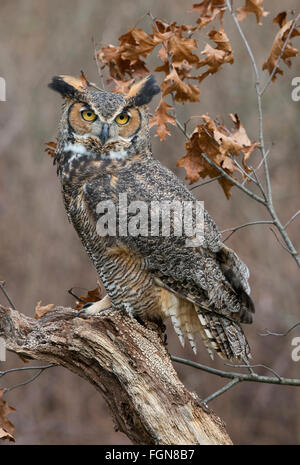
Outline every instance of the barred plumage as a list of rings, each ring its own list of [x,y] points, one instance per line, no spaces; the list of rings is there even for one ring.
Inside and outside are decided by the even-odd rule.
[[[100,236],[97,231],[98,212],[97,207],[100,201],[112,201],[119,214],[119,194],[126,193],[129,202],[140,200],[149,205],[154,201],[179,201],[181,206],[187,201],[195,201],[193,195],[175,175],[152,157],[146,104],[159,89],[152,77],[145,79],[132,88],[127,96],[113,94],[99,90],[82,78],[78,79],[67,76],[53,78],[51,87],[61,93],[65,99],[59,131],[58,143],[55,159],[62,185],[63,198],[69,219],[73,224],[107,291],[105,299],[91,307],[87,312],[96,313],[110,304],[140,319],[157,321],[170,317],[181,344],[186,337],[196,352],[196,336],[200,335],[211,356],[215,350],[221,357],[230,359],[239,358],[245,360],[250,356],[250,350],[240,323],[251,323],[254,307],[249,295],[248,270],[235,253],[221,242],[217,226],[205,210],[204,214],[204,241],[200,246],[186,247],[186,235],[178,236],[174,233],[174,222],[171,221],[170,236],[132,235],[121,235],[116,227],[116,236]],[[83,112],[88,112],[88,122],[83,117]]]

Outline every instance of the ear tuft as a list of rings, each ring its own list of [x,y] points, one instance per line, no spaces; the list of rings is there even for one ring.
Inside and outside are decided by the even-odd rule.
[[[157,83],[153,75],[148,75],[148,76],[132,86],[129,92],[126,97],[132,101],[133,105],[138,106],[145,105],[149,103],[152,99],[154,95],[158,94],[160,92],[160,88]]]
[[[63,97],[76,97],[86,89],[88,85],[88,82],[83,72],[81,72],[80,78],[76,78],[71,76],[66,75],[54,76],[51,83],[49,83],[48,87],[55,91],[59,92]]]

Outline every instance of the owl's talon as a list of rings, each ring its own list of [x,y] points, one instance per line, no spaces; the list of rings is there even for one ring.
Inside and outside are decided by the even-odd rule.
[[[75,317],[79,317],[81,314],[85,313],[86,309],[93,305],[95,303],[93,302],[87,302],[82,308],[81,310],[76,313]]]
[[[100,314],[104,311],[109,310],[111,307],[110,297],[107,295],[99,301],[95,302],[87,302],[83,307],[75,316],[76,317],[77,317],[84,313],[86,317],[87,316],[99,315]]]

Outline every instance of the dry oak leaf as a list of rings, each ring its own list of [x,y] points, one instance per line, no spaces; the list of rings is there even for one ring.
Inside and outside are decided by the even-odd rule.
[[[222,163],[224,161],[219,151],[219,146],[212,136],[206,129],[205,124],[197,126],[190,138],[185,144],[186,152],[185,156],[178,160],[177,166],[185,168],[186,172],[186,179],[190,181],[191,184],[197,181],[201,178],[208,176],[212,178],[216,177],[220,175],[218,169],[212,166],[201,156],[204,151],[208,157],[217,165],[223,168]],[[217,180],[222,187],[227,198],[230,198],[230,190],[233,185],[233,183],[225,178],[221,178]],[[228,173],[228,168],[226,165],[226,170]],[[230,167],[234,170],[234,165]]]
[[[120,94],[126,94],[128,93],[131,86],[134,82],[134,79],[123,80],[119,80],[112,78],[113,83],[114,81],[115,86],[112,92]]]
[[[195,78],[200,82],[204,79],[210,74],[213,74],[219,71],[219,69],[223,64],[228,63],[232,64],[234,62],[234,58],[232,53],[232,49],[228,38],[222,27],[219,31],[213,30],[209,32],[209,38],[215,42],[218,45],[214,48],[207,44],[204,49],[201,53],[201,55],[206,55],[206,58],[199,60],[198,68],[205,66],[208,66],[207,70],[201,75]]]
[[[9,406],[7,402],[3,400],[3,396],[5,392],[5,388],[1,388],[3,389],[0,389],[0,439],[8,439],[11,441],[15,441],[13,434],[15,429],[14,425],[8,420],[7,416],[16,410],[13,407]]]
[[[96,302],[102,299],[102,292],[99,284],[97,284],[97,286],[95,289],[88,291],[86,296],[80,296],[79,299],[81,300],[76,301],[76,310],[81,310],[86,303],[91,302]]]
[[[170,38],[167,43],[169,54],[170,52],[172,65],[175,67],[179,67],[186,63],[192,65],[196,65],[199,61],[198,55],[192,54],[193,50],[197,49],[197,45],[196,40],[191,38],[187,39],[176,34]]]
[[[257,23],[262,26],[261,18],[266,16],[270,13],[268,12],[263,10],[263,0],[245,0],[245,5],[238,9],[237,10],[237,18],[239,21],[243,21],[250,13],[254,13],[256,17]]]
[[[97,53],[97,59],[105,66],[109,67],[109,73],[111,77],[117,80],[124,80],[127,74],[130,77],[141,78],[149,74],[149,71],[143,61],[139,59],[134,60],[131,64],[130,60],[122,58],[123,47],[110,45],[107,45],[99,50]]]
[[[147,34],[144,30],[140,29],[133,29],[131,28],[126,34],[122,35],[119,39],[121,43],[121,57],[125,60],[129,60],[132,64],[141,57],[146,57],[152,53],[155,46],[162,42],[163,38],[156,35],[151,36]]]
[[[262,67],[263,70],[267,69],[271,76],[276,65],[277,61],[279,57],[284,61],[286,65],[291,66],[291,62],[290,58],[294,57],[299,53],[298,49],[293,47],[291,43],[292,38],[300,35],[300,33],[296,27],[293,29],[289,39],[285,47],[283,53],[282,50],[290,31],[294,24],[294,19],[286,23],[286,12],[282,12],[277,15],[273,22],[279,24],[280,30],[275,37],[270,54],[268,58],[264,63]],[[278,67],[277,67],[272,78],[272,82],[276,80],[276,75],[278,74],[282,75],[283,71]]]
[[[0,440],[9,440],[15,442],[15,438],[9,433],[2,428],[0,426]]]
[[[173,107],[169,105],[162,99],[160,103],[155,111],[155,115],[150,119],[149,124],[150,127],[157,125],[157,128],[155,136],[159,136],[161,141],[165,140],[166,136],[171,134],[167,126],[167,123],[174,125],[176,125],[176,121],[175,117],[170,115],[167,111],[173,109]]]
[[[213,21],[220,12],[223,13],[225,10],[225,0],[204,0],[198,4],[193,4],[192,8],[189,12],[197,11],[201,15],[196,22],[198,25],[198,29],[200,29],[208,24]]]
[[[57,145],[57,143],[52,141],[45,143],[45,144],[47,147],[43,150],[50,155],[53,159],[54,157]]]
[[[252,169],[247,166],[247,161],[254,149],[260,145],[260,143],[256,141],[252,143],[249,138],[244,127],[241,123],[239,118],[237,114],[229,114],[229,116],[235,125],[234,132],[231,132],[235,140],[242,146],[241,150],[243,154],[242,162],[244,170],[251,173]]]
[[[45,315],[48,311],[50,311],[54,308],[54,304],[50,304],[43,306],[41,305],[42,301],[38,301],[38,302],[35,309],[34,319],[38,319]]]
[[[162,84],[161,83],[162,95],[163,97],[173,92],[174,92],[174,100],[182,103],[186,103],[189,101],[194,102],[199,101],[200,90],[197,86],[184,83],[178,74],[177,69],[173,68],[172,72],[166,76]]]
[[[233,161],[232,157],[236,156],[243,155],[243,165],[246,171],[251,171],[246,162],[252,152],[259,144],[255,141],[252,145],[237,115],[230,115],[235,125],[233,131],[230,131],[223,126],[215,123],[208,115],[201,115],[204,123],[197,126],[190,139],[186,143],[186,155],[179,160],[177,165],[186,168],[186,179],[193,183],[207,176],[211,178],[216,177],[220,175],[220,171],[205,160],[202,155],[203,153],[218,166],[224,170],[232,177],[238,172],[246,179],[246,176]],[[224,191],[227,198],[230,198],[230,190],[234,183],[224,177],[218,180]]]

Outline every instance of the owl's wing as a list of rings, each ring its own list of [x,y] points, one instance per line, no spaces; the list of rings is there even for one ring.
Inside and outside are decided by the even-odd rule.
[[[248,277],[249,273],[247,268],[233,251],[220,242],[220,235],[216,226],[209,214],[205,210],[204,215],[204,236],[203,245],[196,247],[186,247],[187,238],[183,232],[182,236],[176,236],[171,232],[170,237],[158,236],[119,236],[115,239],[119,245],[137,253],[144,260],[144,266],[153,276],[157,285],[168,290],[179,297],[181,303],[186,300],[193,305],[198,315],[202,330],[211,341],[206,341],[208,347],[216,349],[216,345],[220,348],[220,352],[228,358],[232,358],[240,355],[248,357],[249,353],[248,346],[239,323],[251,323],[254,309],[249,293]],[[150,160],[148,164],[144,161],[142,166],[136,166],[118,176],[118,181],[114,180],[116,192],[126,192],[129,201],[134,200],[143,200],[147,202],[155,200],[163,200],[196,201],[192,195],[173,173],[154,160]],[[97,198],[97,184],[90,187],[93,196],[88,194],[87,199]],[[176,318],[180,320],[182,316],[179,306]],[[116,193],[111,194],[116,197]]]

